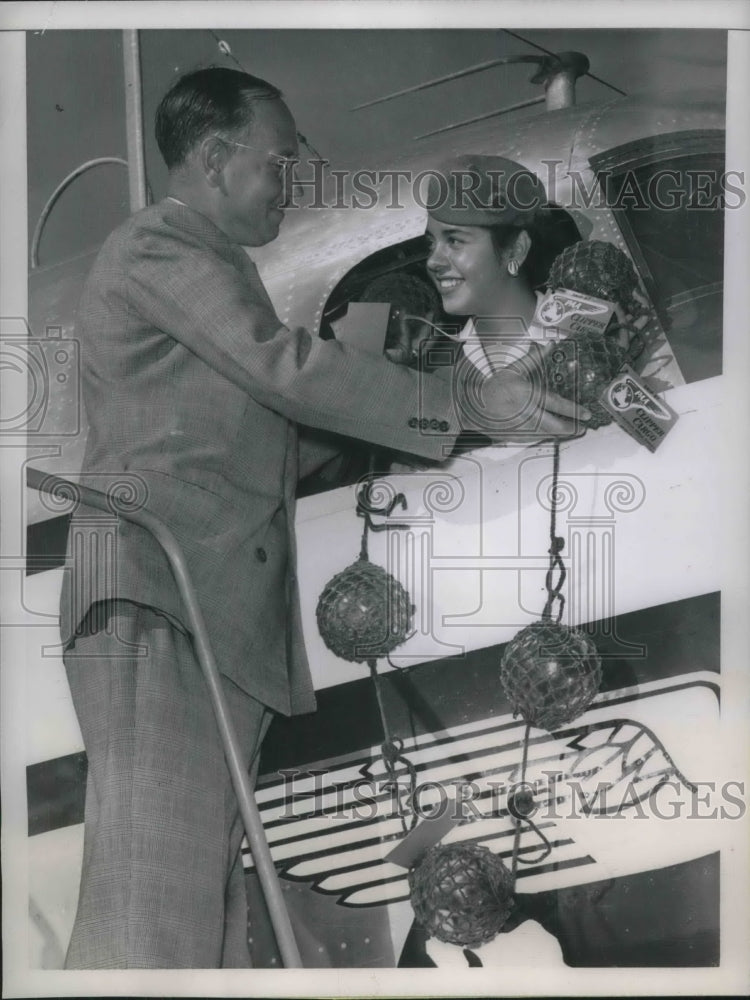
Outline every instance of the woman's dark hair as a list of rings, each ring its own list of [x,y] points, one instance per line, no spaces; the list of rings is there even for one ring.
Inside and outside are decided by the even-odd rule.
[[[529,251],[519,272],[532,289],[542,285],[546,282],[552,263],[561,251],[582,239],[580,232],[568,212],[557,206],[549,206],[537,210],[532,221],[521,225],[500,225],[488,227],[497,258],[502,261],[505,252],[525,229],[532,242]]]
[[[208,135],[216,132],[236,134],[248,127],[253,121],[253,106],[256,101],[277,99],[282,96],[279,89],[266,81],[240,71],[222,67],[209,67],[186,74],[169,90],[160,103],[155,117],[155,136],[164,161],[170,170],[181,166],[192,148]]]

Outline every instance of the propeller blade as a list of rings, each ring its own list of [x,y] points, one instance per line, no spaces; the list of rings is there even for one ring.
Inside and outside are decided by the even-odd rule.
[[[420,135],[413,137],[416,140],[425,138],[480,121],[484,120],[537,104],[545,102],[545,96],[539,96],[509,106],[468,119],[453,123]]]
[[[385,102],[407,94],[412,93],[491,68],[495,66],[523,62],[540,63],[540,57],[532,55],[508,57],[487,61],[466,68],[413,86],[375,99],[357,106],[350,110],[354,111],[359,110]]]

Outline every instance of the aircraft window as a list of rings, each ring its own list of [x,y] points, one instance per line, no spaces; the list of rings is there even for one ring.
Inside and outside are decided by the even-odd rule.
[[[721,374],[722,364],[724,162],[720,151],[679,151],[673,139],[669,149],[652,150],[648,163],[643,155],[624,157],[618,168],[612,169],[613,152],[607,155],[608,162],[592,162],[605,189],[608,204],[613,206],[620,228],[652,298],[686,382],[691,382]],[[697,138],[693,137],[688,145],[695,147]]]

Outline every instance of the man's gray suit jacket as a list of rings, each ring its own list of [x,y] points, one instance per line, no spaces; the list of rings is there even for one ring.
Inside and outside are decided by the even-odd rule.
[[[382,446],[439,460],[449,452],[459,431],[450,377],[425,376],[333,341],[323,341],[302,329],[289,330],[279,320],[251,259],[204,216],[168,198],[131,217],[106,240],[86,281],[76,329],[81,343],[83,395],[90,427],[80,481],[100,490],[124,480],[135,492],[135,500],[167,523],[184,551],[221,672],[258,700],[284,714],[313,710],[315,699],[303,644],[295,571],[294,500],[298,466],[297,424],[361,438]],[[101,520],[88,522],[93,512],[80,507],[73,520],[61,602],[63,643],[68,641],[94,601],[117,597],[156,607],[189,630],[189,622],[164,554],[146,530],[123,520],[112,530],[113,546],[102,544]]]

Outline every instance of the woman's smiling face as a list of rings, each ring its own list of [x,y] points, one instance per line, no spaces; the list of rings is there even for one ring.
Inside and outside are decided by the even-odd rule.
[[[478,226],[461,226],[428,218],[426,234],[430,250],[426,264],[427,269],[441,296],[444,310],[449,314],[470,316],[493,316],[502,306],[504,284],[508,279],[507,270],[497,256],[489,229]]]

